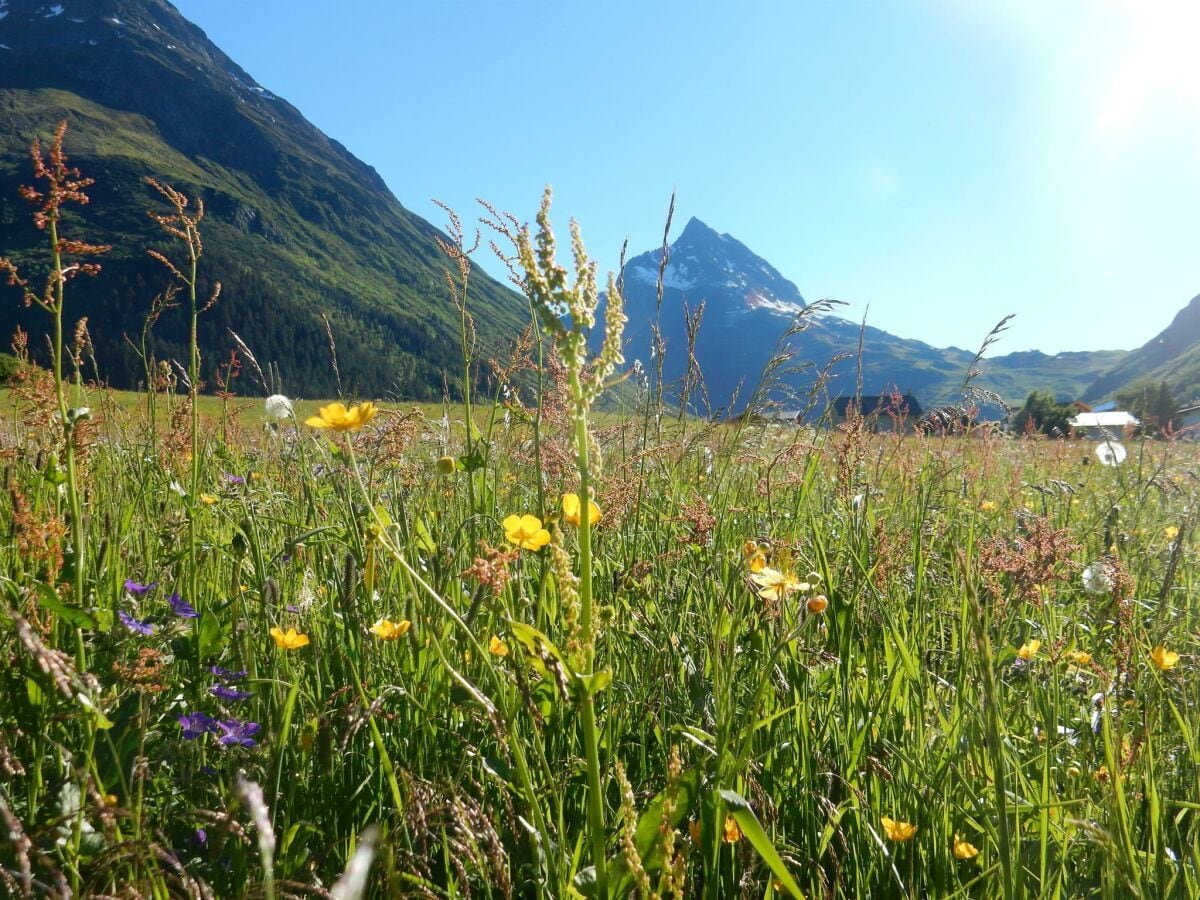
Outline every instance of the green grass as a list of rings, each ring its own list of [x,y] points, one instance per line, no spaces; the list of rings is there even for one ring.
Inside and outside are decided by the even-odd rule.
[[[721,843],[728,791],[743,797],[769,848],[807,896],[1000,896],[1007,868],[1015,893],[1032,896],[1193,896],[1198,886],[1195,552],[1189,517],[1197,492],[1194,447],[1145,443],[1118,469],[1085,464],[1087,444],[875,438],[852,444],[842,434],[685,426],[658,439],[651,423],[628,417],[607,423],[594,563],[601,619],[597,665],[612,678],[598,697],[611,854],[619,853],[617,759],[631,779],[636,817],[664,787],[671,753],[681,756],[674,841],[691,896],[770,896],[774,876],[747,836]],[[569,473],[540,479],[527,460],[532,430],[517,417],[495,423],[485,464],[469,475],[435,476],[435,458],[461,450],[461,435],[447,443],[433,407],[419,429],[384,442],[358,436],[364,495],[335,445],[310,430],[287,442],[246,427],[236,443],[207,438],[202,502],[170,491],[183,466],[137,425],[139,397],[113,395],[129,419],[91,452],[85,477],[95,553],[88,598],[77,603],[17,541],[33,538],[18,524],[0,556],[7,607],[66,653],[95,708],[59,691],[8,620],[0,632],[7,664],[0,701],[4,759],[21,763],[0,794],[33,842],[34,876],[51,884],[56,871],[86,892],[183,890],[183,877],[155,849],[170,847],[187,873],[226,897],[257,890],[265,876],[247,811],[235,798],[238,773],[262,785],[276,838],[274,884],[333,883],[368,825],[383,828],[372,890],[389,893],[559,896],[587,859],[579,720],[547,641],[566,653],[570,635],[558,579],[544,552],[521,552],[498,596],[463,575],[483,544],[505,545],[500,519],[515,511],[555,518],[557,495],[576,487]],[[1021,540],[1038,516],[1076,542],[1027,599],[1009,574],[988,589],[981,545]],[[763,541],[772,566],[820,574],[829,609],[810,615],[799,593],[776,605],[756,595],[742,552],[746,539]],[[19,430],[7,436],[9,480],[37,523],[63,514],[46,462]],[[212,735],[185,741],[176,717],[195,710],[260,723],[256,747],[221,748]],[[195,621],[172,617],[165,598],[187,579],[181,533],[195,515],[202,544]],[[1080,572],[1113,546],[1130,579],[1124,600],[1084,592]],[[223,703],[209,693],[212,664],[246,672],[247,699]],[[368,496],[407,562],[466,628],[374,540]],[[65,783],[87,785],[78,847],[60,797]],[[414,623],[402,640],[384,643],[367,630],[380,616]],[[282,652],[266,633],[274,625],[298,627],[311,644]],[[1171,556],[1164,527],[1186,527],[1174,579],[1160,600]],[[895,845],[883,836],[883,815],[918,825],[913,841]],[[1158,672],[1148,654],[1160,642],[1184,655],[1175,671]],[[148,690],[130,680],[140,652],[160,668]],[[1092,696],[1112,688],[1099,734],[1091,730]],[[154,635],[130,633],[117,611],[155,622]],[[953,858],[955,833],[981,849],[976,861]],[[125,578],[160,585],[142,598],[123,590]],[[1028,664],[1016,663],[1017,648],[1036,638],[1042,647]],[[558,523],[564,549],[575,552],[575,528]],[[983,701],[984,670],[994,679],[995,706]],[[493,634],[510,649],[504,658],[486,652]],[[13,874],[21,869],[11,845],[0,859]],[[1003,772],[1007,805],[1001,818],[995,790]],[[1088,666],[1066,661],[1074,649],[1093,654]],[[524,753],[532,792],[514,767]],[[205,398],[205,413],[215,425],[220,406]],[[700,844],[689,837],[687,820],[700,822]],[[555,844],[538,844],[538,818]],[[548,427],[547,450],[565,436]],[[399,805],[386,773],[395,768]]]
[[[0,397],[4,540],[0,545],[0,686],[0,882],[8,894],[261,897],[315,894],[438,897],[1191,897],[1200,895],[1200,708],[1195,524],[1200,458],[1196,445],[1138,442],[1120,466],[1102,467],[1086,442],[931,437],[700,421],[655,410],[635,377],[615,410],[589,418],[591,402],[617,366],[611,348],[585,367],[582,324],[596,305],[595,283],[580,247],[574,280],[554,272],[546,233],[536,256],[528,233],[518,239],[540,325],[552,334],[562,365],[532,346],[503,379],[510,389],[462,406],[411,409],[387,402],[366,426],[344,434],[265,419],[260,400],[199,398],[197,428],[182,399],[67,388],[63,401],[28,388]],[[601,519],[569,522],[563,494],[596,499]],[[298,422],[317,411],[314,401],[296,405]]]

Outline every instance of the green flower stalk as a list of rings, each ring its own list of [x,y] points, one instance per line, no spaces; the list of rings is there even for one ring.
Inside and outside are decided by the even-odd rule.
[[[38,228],[47,232],[51,257],[51,265],[42,294],[34,293],[10,260],[0,257],[0,271],[8,272],[8,284],[22,288],[25,306],[37,306],[52,317],[51,364],[59,421],[63,430],[62,441],[72,552],[70,572],[74,601],[84,603],[86,535],[76,457],[77,445],[77,424],[88,416],[89,410],[77,402],[80,385],[76,384],[76,406],[68,407],[63,371],[64,356],[63,321],[66,282],[77,275],[96,276],[100,265],[82,260],[108,252],[111,247],[88,244],[60,237],[58,229],[63,205],[68,203],[87,204],[90,200],[83,190],[95,183],[93,179],[83,177],[79,170],[69,166],[62,146],[68,125],[64,119],[58,126],[46,160],[39,140],[35,138],[30,151],[36,178],[45,183],[41,188],[21,186],[21,196],[35,207],[34,222]]]
[[[619,364],[623,363],[621,344],[625,318],[622,298],[612,272],[608,275],[604,338],[599,354],[588,366],[587,335],[595,324],[599,298],[595,263],[588,258],[577,223],[571,223],[574,282],[556,259],[556,244],[549,217],[552,192],[547,187],[537,216],[538,232],[535,239],[527,226],[517,233],[518,260],[524,277],[524,285],[545,332],[551,336],[567,370],[581,508],[587,510],[592,497],[592,448],[588,427],[588,412]],[[603,788],[601,782],[597,727],[593,691],[585,689],[578,692],[588,781],[588,825],[598,897],[608,897]],[[593,622],[593,583],[590,515],[582,515],[579,527],[579,636],[582,660],[581,682],[590,686],[595,669],[595,638]]]
[[[202,383],[200,375],[201,360],[198,342],[198,317],[216,304],[222,287],[217,281],[204,307],[198,306],[197,277],[199,260],[203,252],[203,244],[199,227],[205,213],[202,199],[197,200],[194,213],[188,214],[188,196],[149,177],[144,180],[171,205],[173,212],[165,215],[149,210],[148,215],[169,235],[182,242],[188,252],[181,269],[159,251],[149,250],[149,255],[163,264],[179,284],[186,288],[190,325],[187,375],[190,410],[190,461],[188,531],[189,589],[192,596],[197,596],[197,551],[195,502],[200,490],[200,444],[198,394]]]

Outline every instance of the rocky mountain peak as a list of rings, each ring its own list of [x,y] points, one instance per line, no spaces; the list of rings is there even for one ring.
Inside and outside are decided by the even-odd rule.
[[[710,308],[719,308],[730,313],[759,310],[790,317],[804,308],[805,302],[798,289],[772,266],[732,236],[718,232],[696,217],[691,217],[669,249],[668,264],[663,274],[665,289],[681,292],[692,303],[706,301]],[[635,258],[627,264],[626,277],[645,284],[656,284],[662,255],[661,248]]]

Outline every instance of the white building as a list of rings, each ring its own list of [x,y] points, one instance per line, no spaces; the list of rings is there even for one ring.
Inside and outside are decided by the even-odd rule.
[[[1125,411],[1110,410],[1102,412],[1081,412],[1067,423],[1078,431],[1087,431],[1090,438],[1101,439],[1107,435],[1122,434],[1126,428],[1135,427],[1140,424],[1139,420],[1129,412]]]

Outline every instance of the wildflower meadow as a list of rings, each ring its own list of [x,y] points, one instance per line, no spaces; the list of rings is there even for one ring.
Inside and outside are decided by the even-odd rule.
[[[41,275],[4,260],[9,301],[43,308],[51,347],[38,365],[18,339],[23,364],[3,401],[4,536],[0,546],[0,892],[8,896],[569,898],[1200,897],[1200,694],[1194,674],[1200,643],[1195,522],[1200,466],[1196,444],[1146,441],[1023,440],[972,428],[875,434],[863,420],[780,425],[753,415],[707,421],[670,402],[671,390],[624,356],[620,283],[602,283],[576,226],[565,255],[556,244],[548,192],[532,227],[487,209],[484,217],[530,306],[528,330],[494,358],[472,337],[469,243],[455,217],[444,249],[461,320],[462,364],[444,404],[415,407],[391,398],[291,399],[239,340],[242,392],[203,390],[195,324],[221,296],[196,293],[203,259],[203,207],[168,185],[148,184],[147,205],[164,229],[163,282],[192,319],[191,358],[164,367],[147,354],[147,391],[134,397],[104,390],[70,306],[73,277],[103,277],[103,247],[88,245],[63,213],[86,198],[89,180],[69,165],[62,128],[49,148],[36,147],[26,196],[47,243]]]

